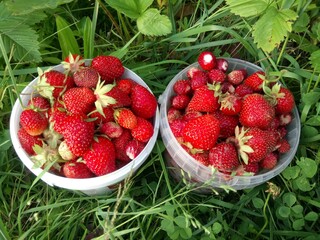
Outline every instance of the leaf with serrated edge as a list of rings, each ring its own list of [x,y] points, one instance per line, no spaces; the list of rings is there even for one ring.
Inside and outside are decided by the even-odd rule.
[[[259,15],[265,11],[270,4],[272,0],[226,0],[227,5],[230,7],[230,11],[233,13],[242,17],[250,17]]]
[[[150,8],[141,15],[137,20],[137,26],[139,31],[143,34],[153,36],[162,36],[171,33],[172,29],[172,26],[170,20],[167,16],[163,15],[160,14],[159,10],[158,10],[154,8]]]
[[[285,36],[292,30],[292,25],[294,21],[297,17],[297,14],[293,11],[289,9],[285,9],[279,10],[272,6],[267,9],[265,14],[257,21],[253,27],[253,35],[254,39],[257,44],[257,46],[267,52],[271,52],[275,48],[283,41]]]
[[[315,70],[320,72],[320,50],[316,50],[318,51],[313,52],[310,57],[310,59],[309,59],[314,69]]]
[[[130,18],[136,19],[144,13],[148,7],[150,7],[153,2],[153,0],[105,0],[107,4],[111,6],[111,7],[124,14]]]

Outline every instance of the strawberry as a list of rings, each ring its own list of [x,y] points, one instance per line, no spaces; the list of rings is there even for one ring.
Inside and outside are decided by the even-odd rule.
[[[253,173],[254,175],[258,173],[260,169],[259,163],[250,163],[242,165],[243,167],[243,169],[244,171],[249,173]]]
[[[62,62],[63,68],[65,68],[68,72],[73,73],[77,72],[79,69],[85,65],[85,61],[84,61],[83,57],[77,54],[72,54],[70,53]]]
[[[107,135],[107,137],[112,138],[116,138],[120,136],[123,132],[123,128],[118,124],[114,122],[110,121],[111,122],[106,122],[101,125],[100,130],[101,133]]]
[[[239,121],[239,120],[238,116],[231,115],[227,115],[225,114],[221,111],[217,110],[218,111],[213,112],[213,116],[219,120],[220,124],[220,133],[219,137],[223,138],[227,138],[233,136],[234,136],[235,131],[235,127],[238,125]]]
[[[65,104],[67,110],[73,114],[86,114],[90,112],[91,111],[95,101],[96,101],[96,97],[92,89],[85,87],[75,87],[67,90],[63,96],[63,100]]]
[[[189,80],[179,79],[181,80],[178,80],[174,83],[173,88],[174,92],[178,95],[183,94],[187,95],[187,94],[191,93],[191,81]]]
[[[245,164],[258,162],[260,161],[266,156],[269,151],[268,140],[267,135],[265,131],[255,127],[255,128],[246,129],[246,131],[242,126],[241,130],[237,127],[236,126],[235,135],[237,148],[240,155],[242,159]]]
[[[84,116],[80,115],[69,115],[71,116],[67,116],[64,122],[63,136],[71,152],[76,156],[82,156],[90,147],[93,140],[94,132],[94,124],[92,121],[88,121]]]
[[[81,87],[93,88],[96,87],[97,84],[99,79],[99,73],[94,68],[90,67],[83,67],[77,71],[73,74],[74,81],[76,86]]]
[[[186,74],[189,79],[191,79],[193,77],[194,73],[196,73],[198,71],[202,71],[200,68],[196,67],[193,67],[189,68]]]
[[[136,126],[132,129],[131,130],[132,137],[137,140],[143,142],[148,142],[151,137],[152,137],[154,132],[153,127],[153,125],[147,120],[143,118],[139,117],[137,117],[137,122]]]
[[[171,130],[173,134],[176,138],[182,136],[183,130],[187,122],[187,121],[181,118],[176,119],[172,120],[169,124]]]
[[[254,93],[253,89],[250,87],[244,84],[238,84],[240,85],[236,86],[235,91],[234,91],[236,95],[240,96],[238,97],[243,97],[249,94],[250,94]]]
[[[31,108],[37,111],[46,112],[50,109],[50,103],[47,98],[45,98],[41,96],[34,96],[36,97],[32,97],[28,102],[27,107]]]
[[[263,76],[265,76],[265,73],[261,71],[257,71],[249,76],[245,79],[244,79],[243,83],[251,88],[255,92],[260,92],[262,89],[263,83],[264,81]]]
[[[278,152],[284,154],[282,153],[287,153],[290,149],[291,147],[289,142],[287,142],[289,141],[285,139],[281,139],[279,142],[279,147],[277,148]]]
[[[72,153],[68,147],[67,143],[65,142],[67,141],[63,141],[59,144],[58,151],[58,152],[62,159],[69,161],[71,160],[75,160],[77,157]]]
[[[131,160],[135,158],[141,153],[144,148],[146,144],[147,143],[144,143],[135,139],[134,139],[130,141],[129,141],[125,148],[125,152],[126,154]]]
[[[216,58],[212,52],[206,51],[202,51],[204,52],[201,52],[197,59],[198,63],[203,70],[209,71],[214,68],[215,68],[216,64],[217,66]]]
[[[174,95],[176,96],[172,97],[171,102],[173,108],[182,110],[185,109],[188,105],[190,101],[190,97],[187,95],[182,94],[178,95]]]
[[[17,136],[18,134],[18,138],[23,149],[30,155],[35,155],[35,151],[33,149],[34,146],[37,145],[42,146],[41,136],[33,136],[28,133],[24,128],[20,128],[18,131]]]
[[[219,108],[218,97],[216,97],[214,91],[209,89],[207,85],[204,86],[196,90],[189,103],[187,109],[187,111],[197,111],[210,113],[218,109]]]
[[[21,126],[25,129],[27,133],[33,136],[36,136],[42,134],[49,124],[48,120],[45,115],[45,114],[36,111],[32,109],[26,109],[22,111],[20,117],[20,122]]]
[[[64,110],[66,109],[61,108],[58,106],[54,106],[51,110],[51,114],[49,120],[49,121],[53,123],[53,129],[58,133],[62,135],[65,127],[65,120],[67,117],[68,116],[66,111]],[[59,102],[54,102],[57,103]]]
[[[36,88],[40,95],[46,98],[52,99],[52,98],[56,99],[66,90],[70,88],[74,87],[74,82],[73,77],[64,74],[55,70],[50,70],[43,73],[39,70],[39,77],[38,82],[36,86]]]
[[[86,164],[83,163],[76,160],[72,160],[72,161],[67,162],[63,165],[62,170],[63,173],[65,177],[70,178],[82,179],[83,178],[90,178],[95,176],[89,169]]]
[[[254,93],[252,94],[246,95],[243,100],[242,108],[240,112],[240,115],[239,120],[242,125],[248,127],[257,127],[263,129],[267,129],[273,120],[275,116],[275,111],[274,109],[262,94]]]
[[[219,120],[216,119],[216,118],[211,115],[205,115],[189,120],[183,130],[183,137],[184,141],[191,144],[193,148],[195,148],[204,150],[208,150],[211,148],[215,145],[219,135],[220,131]]]
[[[228,68],[229,65],[227,60],[222,58],[218,58],[220,59],[216,59],[216,65],[217,69],[219,69],[223,71],[224,72],[225,72],[229,69]]]
[[[171,106],[168,110],[167,117],[169,123],[170,123],[176,119],[180,118],[181,116],[182,118],[182,113],[180,112],[181,111],[172,107]]]
[[[97,139],[92,142],[92,146],[83,154],[83,159],[85,162],[87,166],[95,175],[100,176],[110,173],[116,170],[116,164],[115,157],[116,157],[114,144],[108,139],[103,137],[97,137]]]
[[[211,165],[218,170],[224,172],[231,172],[236,169],[239,165],[238,156],[237,151],[235,147],[232,143],[222,142],[218,143],[214,147],[209,150],[209,164]]]
[[[293,109],[295,105],[295,102],[294,97],[291,91],[288,89],[281,86],[279,90],[276,94],[276,99],[277,103],[275,107],[276,113],[279,114],[286,114],[290,113]]]
[[[279,119],[279,125],[282,126],[286,126],[290,124],[292,122],[293,116],[292,112],[288,112],[290,113],[280,114],[277,119]]]
[[[136,82],[129,78],[125,78],[127,79],[120,79],[116,81],[116,86],[117,84],[118,88],[124,92],[129,95],[131,94],[131,89],[132,91],[133,86],[137,84]]]
[[[205,166],[209,166],[209,155],[208,151],[202,151],[204,152],[199,152],[192,154],[193,153],[189,153],[191,157],[192,157],[197,161],[204,165]]]
[[[190,112],[185,112],[185,113],[182,118],[184,119],[182,120],[188,121],[192,119],[203,115],[203,114],[202,112],[194,111],[188,111]]]
[[[103,80],[107,83],[113,83],[114,81],[122,76],[125,70],[120,59],[116,57],[112,56],[97,56],[92,59],[92,61],[91,66],[98,71],[102,79]]]
[[[226,94],[221,100],[221,104],[220,109],[224,114],[229,115],[236,115],[241,112],[242,106],[242,99],[234,94]]]
[[[236,70],[238,69],[234,70],[229,73],[228,72],[227,79],[228,81],[235,86],[235,85],[239,85],[244,79],[245,78],[244,73],[242,70]]]
[[[226,76],[225,72],[219,69],[213,69],[208,72],[208,78],[209,78],[208,82],[210,83],[219,82],[221,83],[225,81],[226,77]]]
[[[221,88],[221,92],[224,93],[233,93],[235,92],[235,88],[230,82],[226,81],[225,81],[221,83],[221,87],[219,88]]]
[[[137,85],[133,87],[131,95],[132,104],[131,107],[132,111],[138,116],[146,119],[151,118],[155,115],[157,107],[157,100],[153,94],[146,88],[138,84]]]
[[[195,71],[197,72],[193,73],[193,76],[190,81],[191,81],[191,86],[192,90],[195,90],[207,84],[209,80],[208,74],[206,72],[202,71]]]
[[[90,112],[88,115],[90,118],[95,119],[94,121],[95,125],[99,125],[105,123],[105,122],[109,122],[114,120],[114,110],[111,105],[106,107],[102,108],[102,114],[98,111],[96,109]]]
[[[128,129],[132,129],[136,127],[137,125],[137,118],[133,112],[130,109],[126,108],[119,108],[114,111],[114,118],[117,123],[122,127]]]
[[[129,162],[130,160],[130,158],[126,155],[125,148],[129,141],[132,140],[132,136],[129,129],[123,129],[123,133],[117,138],[113,139],[112,142],[114,143],[116,154],[116,159],[125,162]]]
[[[114,99],[116,102],[110,105],[115,108],[122,107],[126,107],[130,106],[132,102],[131,99],[128,94],[122,91],[119,87],[120,86],[115,85],[112,89],[105,94],[105,95],[110,97]]]
[[[275,153],[275,152],[271,152],[267,154],[265,158],[264,158],[259,162],[260,166],[262,169],[266,169],[270,170],[274,168],[276,165],[278,161],[278,154]]]

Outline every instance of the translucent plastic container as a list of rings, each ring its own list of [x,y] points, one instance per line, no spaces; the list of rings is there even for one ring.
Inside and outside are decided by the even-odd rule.
[[[154,133],[142,152],[133,160],[129,163],[121,168],[111,173],[102,176],[85,179],[73,179],[59,176],[45,171],[40,168],[34,168],[33,163],[28,155],[21,146],[17,134],[19,127],[19,120],[22,109],[19,101],[17,100],[13,107],[10,119],[10,133],[12,142],[15,150],[18,156],[25,166],[33,173],[49,185],[72,190],[78,190],[88,195],[92,195],[105,194],[110,192],[117,187],[117,184],[129,177],[145,162],[152,150],[156,142],[159,130],[159,109],[157,108],[155,117],[153,118]],[[33,86],[37,83],[37,77],[24,89],[20,95],[23,105],[26,105],[30,98],[30,95],[34,90]],[[125,78],[130,78],[141,85],[148,88],[151,91],[143,80],[139,76],[129,69],[125,68],[125,71],[122,77]],[[60,64],[52,69],[62,72],[65,71]],[[86,64],[90,64],[90,60],[86,60]]]
[[[297,108],[295,107],[293,111],[293,119],[287,128],[288,131],[287,138],[291,146],[290,151],[285,154],[282,154],[277,164],[272,170],[266,171],[262,171],[258,174],[254,176],[231,176],[213,170],[213,168],[204,166],[189,155],[179,144],[171,131],[167,118],[167,113],[170,106],[170,98],[175,95],[173,88],[174,83],[180,79],[187,79],[187,71],[192,67],[198,67],[198,63],[194,63],[181,71],[173,78],[162,95],[159,97],[160,109],[160,132],[166,149],[165,156],[168,168],[173,178],[179,182],[183,181],[197,188],[199,192],[207,193],[227,187],[237,190],[252,188],[265,182],[276,176],[286,168],[294,157],[298,147],[299,142],[301,125]],[[239,59],[229,58],[225,58],[229,64],[228,72],[234,69],[246,69],[249,75],[257,71],[263,69],[253,64]]]

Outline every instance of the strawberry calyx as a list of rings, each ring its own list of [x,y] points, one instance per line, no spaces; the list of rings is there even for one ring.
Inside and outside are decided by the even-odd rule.
[[[281,88],[281,84],[280,83],[276,83],[271,87],[273,88],[267,87],[267,86],[263,88],[266,98],[271,104],[273,106],[275,106],[277,103],[277,99],[284,98],[285,96],[285,94],[281,92],[280,93]]]
[[[108,106],[109,105],[114,104],[118,101],[112,97],[105,95],[116,85],[115,83],[111,84],[105,84],[105,82],[103,80],[101,83],[100,77],[94,92],[95,95],[97,100],[95,101],[95,105],[97,110],[101,115],[105,117],[105,115],[103,111],[103,108]]]
[[[59,154],[57,149],[52,148],[45,143],[44,142],[42,147],[38,145],[34,145],[33,148],[36,154],[34,156],[30,157],[34,164],[33,168],[50,168],[52,167],[57,170],[60,171],[61,167],[59,163],[64,162],[66,161],[64,160],[63,160]]]
[[[38,81],[35,87],[38,93],[42,96],[49,99],[51,102],[53,98],[53,94],[54,86],[51,86],[47,81],[47,77],[46,79],[45,73],[50,71],[52,69],[50,68],[44,71],[40,68],[39,67],[37,68],[38,74]]]
[[[85,62],[85,61],[81,56],[77,54],[73,54],[69,53],[69,54],[65,60],[61,62],[64,69],[66,69],[66,73],[73,73],[77,72],[80,68],[84,66]]]
[[[235,141],[238,151],[239,155],[245,164],[248,164],[249,160],[248,153],[253,153],[254,151],[251,146],[245,144],[249,141],[248,140],[252,138],[252,136],[245,136],[246,133],[249,129],[250,128],[246,129],[243,127],[241,127],[241,131],[238,125],[235,129]]]

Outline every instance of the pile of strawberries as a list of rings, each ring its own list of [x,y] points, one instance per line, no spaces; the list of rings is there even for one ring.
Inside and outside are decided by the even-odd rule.
[[[203,51],[198,58],[198,67],[189,67],[186,78],[177,80],[173,86],[174,94],[170,100],[170,106],[167,113],[169,125],[173,134],[181,146],[195,159],[205,166],[212,166],[221,173],[236,175],[253,175],[262,170],[271,170],[276,166],[280,155],[290,150],[290,145],[286,138],[287,132],[287,125],[292,121],[295,102],[292,92],[277,82],[277,79],[270,80],[263,71],[258,71],[249,75],[246,69],[240,69],[228,70],[228,60],[221,58],[216,58],[211,51]]]
[[[108,174],[120,168],[132,160],[142,151],[154,132],[152,120],[156,113],[157,101],[155,97],[148,89],[129,78],[122,78],[125,69],[120,59],[112,56],[98,56],[92,59],[90,65],[86,67],[85,62],[81,56],[71,54],[61,63],[66,71],[60,72],[50,68],[44,72],[39,69],[39,75],[34,92],[31,96],[28,104],[24,107],[20,116],[20,128],[18,132],[18,137],[23,148],[30,156],[36,167],[48,168],[56,174],[71,178],[88,178]]]

